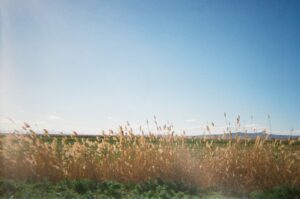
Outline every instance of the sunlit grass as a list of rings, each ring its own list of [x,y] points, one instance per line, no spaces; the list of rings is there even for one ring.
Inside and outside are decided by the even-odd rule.
[[[126,183],[142,183],[159,179],[165,182],[175,182],[182,183],[188,186],[195,186],[203,188],[216,188],[220,190],[247,192],[258,190],[262,190],[285,185],[292,187],[300,187],[300,160],[299,141],[291,140],[284,144],[278,140],[271,141],[258,137],[254,140],[236,138],[228,140],[213,140],[202,138],[190,138],[174,135],[172,128],[165,126],[161,128],[169,131],[164,135],[157,136],[153,134],[145,135],[134,135],[129,125],[120,127],[119,132],[102,135],[94,138],[81,137],[75,134],[71,136],[49,136],[48,130],[42,135],[37,135],[28,124],[24,124],[25,134],[8,134],[1,137],[1,148],[0,152],[1,166],[0,176],[7,179],[37,181],[47,180],[55,182],[67,179],[87,179],[100,182],[111,181]]]

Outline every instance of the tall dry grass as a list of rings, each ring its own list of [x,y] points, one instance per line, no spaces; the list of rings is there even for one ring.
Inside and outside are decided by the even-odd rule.
[[[72,136],[50,137],[47,131],[42,136],[35,134],[29,125],[24,127],[28,134],[8,134],[0,138],[0,155],[1,177],[13,179],[38,181],[46,178],[51,181],[58,181],[64,179],[88,179],[100,181],[105,181],[109,180],[121,182],[143,182],[158,179],[165,181],[180,182],[190,185],[206,188],[211,187],[234,190],[249,191],[284,185],[300,187],[300,158],[299,141],[292,141],[288,144],[283,144],[279,141],[268,141],[259,137],[254,141],[235,139],[225,141],[198,139],[191,139],[184,136],[175,136],[172,132],[164,136],[146,135],[134,135],[132,131],[125,127],[121,127],[117,135],[104,135],[92,139],[80,137],[75,134]]]

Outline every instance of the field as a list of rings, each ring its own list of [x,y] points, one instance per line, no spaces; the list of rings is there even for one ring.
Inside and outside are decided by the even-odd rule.
[[[167,132],[163,135],[145,134],[135,135],[129,125],[121,127],[118,132],[112,132],[94,137],[88,137],[78,136],[76,132],[72,135],[51,136],[47,130],[41,135],[36,134],[28,124],[24,124],[25,134],[8,134],[0,137],[0,162],[1,166],[0,197],[7,198],[125,198],[194,198],[221,198],[225,197],[246,198],[300,198],[300,140],[272,140],[258,137],[254,140],[245,138],[234,137],[226,140],[221,137],[217,139],[195,138],[174,135],[172,128],[165,126],[161,128]]]

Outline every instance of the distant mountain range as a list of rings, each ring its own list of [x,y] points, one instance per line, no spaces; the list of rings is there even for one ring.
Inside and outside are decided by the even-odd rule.
[[[274,134],[270,134],[263,132],[248,133],[240,132],[235,132],[237,133],[233,133],[229,134],[230,133],[225,134],[225,138],[228,139],[231,137],[234,138],[238,136],[238,137],[242,139],[247,138],[255,139],[255,138],[259,136],[259,137],[263,138],[272,139],[296,139],[300,138],[300,135],[290,135]],[[213,139],[214,138],[220,138],[220,137],[224,138],[224,134],[205,134],[207,135],[191,136],[192,137],[204,137]]]

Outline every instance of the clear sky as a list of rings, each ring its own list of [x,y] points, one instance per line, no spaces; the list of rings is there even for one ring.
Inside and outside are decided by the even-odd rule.
[[[288,132],[292,127],[296,133],[300,128],[300,1],[254,0],[219,1],[211,0],[184,1],[166,0],[122,0],[116,1],[82,0],[2,0],[0,4],[0,41],[1,48],[0,65],[0,129],[11,128],[8,118],[18,121],[26,121],[39,127],[57,130],[76,130],[86,132],[97,132],[102,129],[114,128],[128,121],[135,125],[144,124],[148,118],[151,122],[155,114],[161,124],[169,121],[179,128],[200,133],[201,128],[212,121],[220,128],[225,125],[224,111],[233,123],[239,114],[243,125],[270,128],[275,132]],[[267,114],[272,117],[269,122]]]

